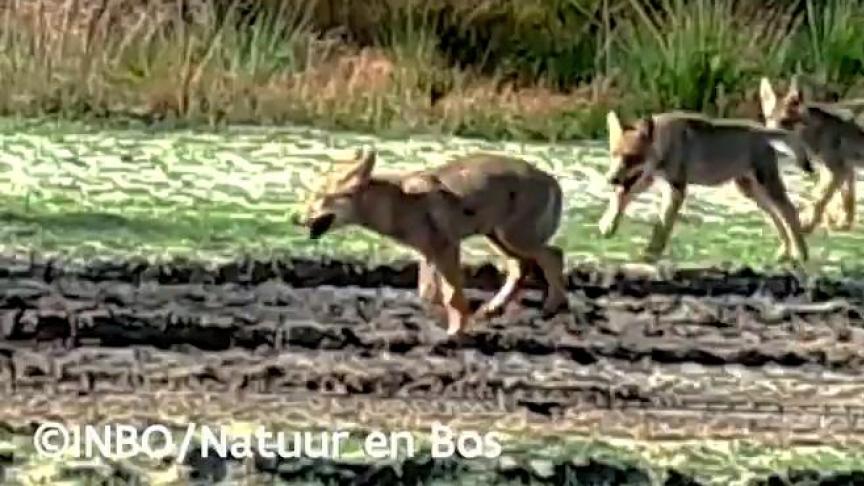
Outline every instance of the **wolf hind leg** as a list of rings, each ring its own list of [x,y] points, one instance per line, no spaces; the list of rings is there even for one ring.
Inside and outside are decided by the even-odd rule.
[[[525,269],[522,261],[516,258],[507,258],[505,262],[505,267],[506,273],[504,282],[496,294],[479,308],[475,315],[483,317],[490,317],[500,315],[508,304],[514,300],[518,295],[524,281],[525,273]]]
[[[834,207],[829,209],[828,216],[829,227],[834,230],[843,231],[851,230],[854,225],[856,206],[856,176],[854,168],[848,168],[843,178],[843,182],[839,189],[840,197],[832,200],[838,203],[833,205]]]
[[[784,258],[791,258],[803,262],[808,260],[808,250],[798,213],[789,196],[775,164],[772,170],[763,171],[761,178],[757,177],[751,179],[749,185],[754,199],[760,207],[771,215],[783,240],[785,232],[786,250],[778,256]]]
[[[842,172],[832,168],[824,168],[821,172],[819,182],[816,191],[816,197],[809,210],[801,219],[802,233],[809,234],[822,222],[826,208],[829,202],[840,187],[844,180]]]
[[[564,257],[563,252],[560,248],[550,245],[545,245],[539,250],[534,259],[540,267],[547,282],[547,293],[543,307],[543,312],[545,316],[550,316],[569,306],[567,295],[567,282],[564,273]]]
[[[536,263],[540,269],[547,284],[547,290],[543,305],[543,315],[547,317],[556,313],[568,305],[563,253],[559,248],[547,244],[543,241],[539,242],[534,238],[524,238],[519,229],[495,230],[495,238],[506,250],[510,254],[519,258],[522,263],[520,267],[524,277],[525,263],[530,262]]]
[[[446,310],[448,327],[447,334],[452,336],[464,332],[469,324],[470,308],[463,292],[463,277],[460,262],[460,248],[458,244],[451,244],[430,254],[427,258],[440,276],[438,280],[443,304]]]
[[[804,262],[808,260],[808,249],[807,244],[804,238],[804,234],[797,211],[787,194],[784,192],[779,195],[772,194],[770,189],[766,188],[769,198],[771,198],[778,212],[781,220],[790,240],[790,251],[792,258],[800,262]]]
[[[750,176],[734,180],[741,194],[754,202],[761,211],[766,215],[768,220],[775,228],[781,241],[781,245],[776,255],[776,259],[785,259],[790,257],[790,249],[791,241],[783,223],[765,194],[761,191],[757,194],[758,189],[754,188],[757,184]]]
[[[527,273],[526,262],[517,254],[509,249],[493,232],[486,236],[492,248],[503,257],[505,258],[505,281],[495,295],[478,309],[475,315],[482,317],[490,317],[500,314],[509,303],[516,298],[523,284],[525,275]]]

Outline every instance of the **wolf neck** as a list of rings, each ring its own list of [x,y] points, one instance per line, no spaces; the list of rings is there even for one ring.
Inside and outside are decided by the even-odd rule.
[[[409,217],[411,201],[403,192],[398,182],[379,178],[373,178],[359,197],[357,212],[359,219],[358,223],[366,228],[402,241],[407,234],[412,234],[408,230],[411,225],[417,223]]]

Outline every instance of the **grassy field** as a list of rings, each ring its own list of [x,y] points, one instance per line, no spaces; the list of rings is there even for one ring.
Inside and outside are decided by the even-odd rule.
[[[2,125],[3,141],[0,150],[0,190],[3,202],[1,241],[4,250],[18,252],[34,251],[77,257],[142,257],[164,259],[183,257],[217,260],[247,256],[324,255],[358,258],[375,263],[407,255],[406,250],[363,229],[345,229],[314,242],[289,221],[300,210],[307,190],[331,158],[345,156],[360,144],[373,145],[380,151],[379,170],[400,170],[441,163],[452,156],[477,150],[496,151],[518,155],[557,175],[567,194],[565,216],[555,241],[566,249],[569,262],[625,262],[637,258],[646,241],[657,210],[659,193],[656,187],[641,197],[631,208],[616,237],[605,239],[597,235],[596,222],[605,207],[606,191],[602,178],[607,155],[601,143],[561,144],[529,144],[422,136],[400,140],[299,128],[268,129],[238,128],[220,132],[194,131],[100,130],[80,124],[31,124],[6,120]],[[666,257],[677,265],[771,267],[778,242],[776,234],[751,203],[727,186],[716,188],[693,188]],[[853,271],[861,258],[862,230],[833,234],[819,228],[809,239],[812,261],[808,268],[821,272]],[[814,183],[787,161],[784,175],[798,204],[811,192]],[[475,238],[465,247],[468,262],[489,257],[485,242]]]

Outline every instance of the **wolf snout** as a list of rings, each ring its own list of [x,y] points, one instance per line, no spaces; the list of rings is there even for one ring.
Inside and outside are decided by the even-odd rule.
[[[310,219],[307,225],[309,229],[309,239],[318,239],[326,233],[332,228],[335,221],[335,215],[328,213]]]

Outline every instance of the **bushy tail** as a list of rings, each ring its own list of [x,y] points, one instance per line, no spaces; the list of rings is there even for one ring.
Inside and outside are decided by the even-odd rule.
[[[771,146],[778,152],[786,154],[795,159],[796,165],[808,174],[814,174],[815,172],[808,153],[801,139],[795,134],[789,131],[778,129],[766,129],[765,131]]]
[[[864,112],[864,98],[860,98],[856,99],[846,100],[835,102],[830,105],[843,109],[849,110],[854,116],[860,113]]]

